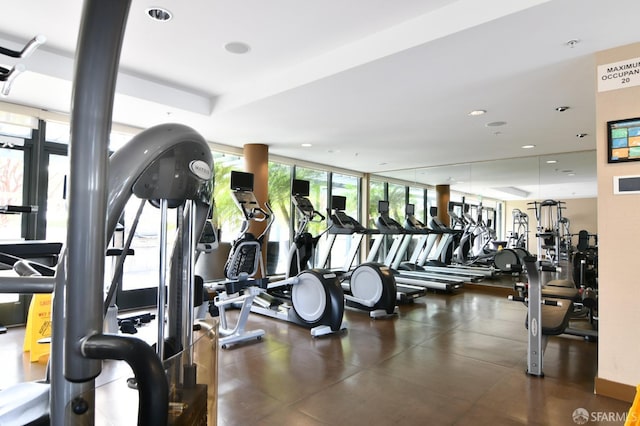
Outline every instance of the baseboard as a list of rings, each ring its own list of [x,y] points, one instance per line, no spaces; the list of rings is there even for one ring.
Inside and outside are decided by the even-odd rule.
[[[634,401],[636,394],[636,387],[629,385],[611,381],[597,377],[595,379],[595,393],[599,395],[605,396],[619,400],[631,403]]]

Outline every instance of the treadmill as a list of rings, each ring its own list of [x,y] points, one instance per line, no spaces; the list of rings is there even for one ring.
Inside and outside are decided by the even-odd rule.
[[[406,217],[404,228],[413,234],[420,234],[420,237],[413,251],[409,261],[398,265],[398,260],[394,261],[393,267],[403,269],[407,274],[411,275],[411,271],[416,271],[419,273],[425,273],[429,272],[464,280],[466,282],[480,282],[485,278],[485,274],[475,273],[471,270],[458,270],[454,268],[433,266],[425,265],[425,261],[432,249],[438,237],[444,234],[430,229],[415,217],[415,206],[407,203],[405,211]]]
[[[496,274],[496,270],[494,267],[463,265],[465,264],[447,264],[439,260],[429,260],[425,258],[418,265],[430,270],[453,270],[465,273],[470,273],[483,276],[486,278],[493,278]],[[433,213],[429,228],[436,232],[442,233],[444,238],[451,240],[454,240],[454,235],[460,232],[460,230],[455,230],[450,228],[445,225],[437,218],[434,207],[432,207]],[[446,239],[443,245],[447,243]],[[441,259],[443,257],[439,256],[437,257]]]
[[[382,200],[378,202],[379,217],[376,222],[376,226],[380,233],[374,236],[374,241],[369,253],[367,262],[372,262],[376,260],[386,236],[393,236],[393,242],[386,255],[383,264],[392,267],[395,259],[402,257],[401,247],[404,247],[405,253],[409,243],[406,239],[411,239],[414,234],[409,233],[405,228],[396,221],[389,217],[389,202]],[[396,270],[397,274],[395,277],[397,284],[406,284],[416,286],[420,286],[430,289],[448,292],[458,289],[464,286],[464,280],[440,275],[435,276],[424,273],[420,274],[416,274],[415,272],[401,271]]]
[[[365,228],[355,219],[349,216],[344,212],[346,198],[339,196],[333,196],[329,221],[330,225],[326,232],[327,236],[327,243],[320,254],[318,262],[319,267],[324,268],[328,268],[329,258],[332,248],[338,236],[341,235],[350,236],[349,251],[345,258],[345,262],[338,272],[346,273],[351,270],[362,241],[365,236],[379,234],[379,230]],[[400,303],[411,303],[413,300],[426,294],[426,287],[399,283],[396,276],[396,300]]]

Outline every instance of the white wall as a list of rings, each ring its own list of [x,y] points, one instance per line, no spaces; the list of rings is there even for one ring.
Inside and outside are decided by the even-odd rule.
[[[607,164],[607,146],[606,123],[611,120],[640,117],[640,86],[610,91],[596,93],[596,107],[598,194],[599,264],[599,304],[600,308],[598,378],[633,386],[640,384],[640,367],[638,363],[640,351],[640,274],[638,270],[640,259],[638,255],[640,239],[640,195],[613,195],[613,176],[628,175],[640,175],[640,163]],[[596,56],[597,65],[640,57],[640,43],[600,52]]]

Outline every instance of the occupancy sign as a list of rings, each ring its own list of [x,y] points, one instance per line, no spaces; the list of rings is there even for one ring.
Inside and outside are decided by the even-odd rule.
[[[601,65],[597,67],[598,88],[598,92],[607,91],[640,85],[640,57],[608,64]]]

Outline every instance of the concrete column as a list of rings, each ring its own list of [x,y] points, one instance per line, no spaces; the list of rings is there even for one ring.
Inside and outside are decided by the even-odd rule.
[[[450,185],[436,185],[436,200],[438,213],[437,216],[439,220],[443,223],[448,226],[450,225],[450,217],[448,211],[448,206],[450,199]]]

